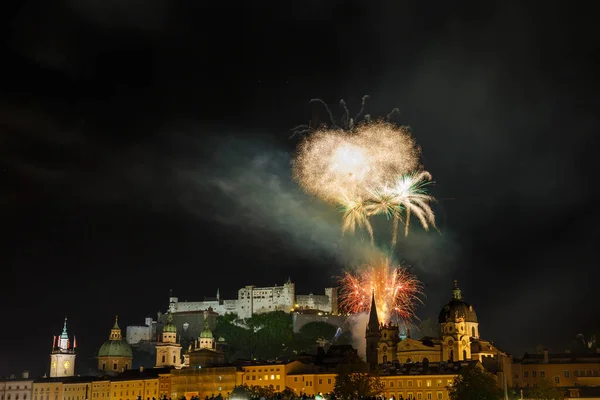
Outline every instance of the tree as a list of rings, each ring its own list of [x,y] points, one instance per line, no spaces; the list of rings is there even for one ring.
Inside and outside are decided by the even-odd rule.
[[[376,396],[383,392],[383,386],[378,376],[369,373],[368,368],[366,364],[354,365],[345,365],[343,364],[338,367],[334,388],[334,393],[336,397],[345,399],[360,398],[367,398]]]
[[[565,393],[548,380],[541,378],[534,387],[529,389],[527,393],[527,397],[531,399],[540,400],[563,400],[565,396],[564,395]]]
[[[451,400],[497,400],[502,398],[502,394],[496,383],[496,379],[494,375],[486,372],[478,365],[471,365],[463,368],[455,379],[452,385],[448,387],[449,395]]]
[[[249,385],[244,384],[244,385],[235,386],[231,392],[230,397],[230,398],[235,399],[242,400],[248,400],[254,397],[254,393],[252,391],[248,386]]]
[[[292,400],[297,398],[298,397],[295,393],[294,390],[287,386],[285,388],[280,394],[282,400]]]

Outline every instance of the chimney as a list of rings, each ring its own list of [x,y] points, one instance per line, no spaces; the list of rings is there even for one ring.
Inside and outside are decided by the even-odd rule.
[[[29,371],[24,371],[22,374],[22,378],[25,379],[29,379]]]
[[[544,363],[548,363],[549,362],[549,358],[548,349],[544,349],[543,352],[543,361]]]

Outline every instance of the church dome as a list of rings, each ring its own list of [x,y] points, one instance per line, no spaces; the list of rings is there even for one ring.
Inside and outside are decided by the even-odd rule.
[[[101,346],[98,352],[98,357],[125,357],[132,358],[133,356],[131,347],[122,337],[121,329],[118,325],[118,318],[115,318],[115,322],[108,340]]]
[[[462,300],[461,292],[456,281],[454,281],[453,295],[451,301],[444,306],[440,312],[438,320],[439,323],[443,323],[455,320],[455,318],[463,318],[465,322],[477,323],[478,322],[476,313],[473,307],[468,303]]]
[[[98,357],[125,357],[132,358],[132,347],[123,340],[109,340],[102,345],[98,353]]]
[[[207,323],[206,323],[203,330],[201,331],[200,336],[201,339],[213,339],[213,334],[211,330],[209,328]]]

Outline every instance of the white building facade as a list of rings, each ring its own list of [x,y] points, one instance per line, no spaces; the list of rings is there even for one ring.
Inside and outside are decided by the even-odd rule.
[[[310,310],[337,315],[338,309],[337,288],[325,288],[324,295],[296,295],[294,283],[289,280],[285,284],[268,287],[257,287],[252,285],[246,286],[238,290],[238,298],[231,300],[221,300],[218,290],[216,298],[195,302],[179,302],[178,297],[169,297],[169,312],[173,314],[187,312],[193,312],[211,309],[220,315],[232,313],[243,319],[253,317],[251,315],[277,311],[291,312],[297,310]]]
[[[32,400],[33,379],[29,379],[29,372],[23,372],[22,377],[18,378],[12,376],[6,380],[0,379],[0,400]]]

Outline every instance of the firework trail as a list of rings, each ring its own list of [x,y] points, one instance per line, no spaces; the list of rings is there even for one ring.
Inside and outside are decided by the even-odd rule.
[[[417,304],[421,303],[422,285],[420,281],[401,266],[395,266],[389,259],[385,258],[374,264],[363,266],[358,273],[347,272],[340,280],[341,287],[339,306],[345,312],[354,314],[362,312],[368,312],[370,308],[372,295],[375,296],[378,317],[380,322],[386,324],[397,318],[407,323],[415,318],[415,309]]]
[[[330,117],[332,128],[314,129],[305,125],[294,128],[296,132],[304,134],[293,162],[294,176],[304,190],[330,203],[337,204],[342,212],[342,232],[355,232],[357,228],[365,229],[374,245],[374,237],[370,217],[377,215],[385,215],[392,220],[392,247],[396,244],[399,221],[404,221],[407,236],[412,213],[426,230],[435,226],[435,217],[430,205],[435,199],[427,193],[427,186],[432,180],[431,175],[422,169],[420,162],[420,149],[408,128],[383,121],[357,123],[357,119],[362,115],[368,96],[363,96],[360,112],[352,119],[345,102],[341,100],[340,104],[343,110],[342,129],[335,123],[332,112],[321,99],[310,100],[323,105]],[[388,115],[388,119],[399,110],[395,109]]]

